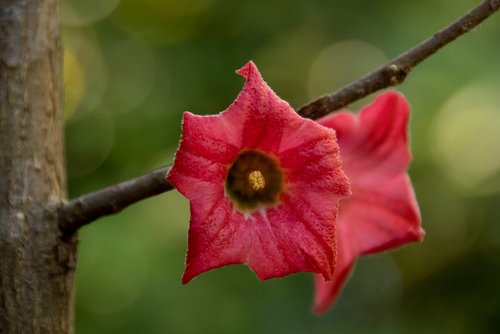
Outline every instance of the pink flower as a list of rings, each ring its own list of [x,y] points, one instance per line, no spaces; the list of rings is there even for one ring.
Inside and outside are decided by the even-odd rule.
[[[173,166],[167,178],[190,202],[191,213],[186,266],[182,280],[184,284],[201,273],[230,264],[248,264],[260,279],[278,277],[301,271],[320,273],[326,279],[330,279],[333,273],[335,258],[335,219],[337,215],[338,200],[349,195],[349,184],[342,170],[338,154],[338,147],[334,131],[297,115],[287,103],[276,96],[263,80],[254,64],[250,62],[237,72],[246,78],[246,84],[238,97],[228,109],[216,116],[197,116],[188,112],[184,113],[183,133]]]
[[[320,124],[336,130],[344,170],[350,181],[353,196],[341,201],[337,225],[338,254],[336,270],[330,281],[325,281],[323,277],[315,275],[315,294],[314,311],[320,313],[328,310],[340,292],[353,268],[356,258],[361,255],[372,254],[404,245],[410,242],[421,241],[424,235],[420,222],[420,215],[414,192],[407,173],[407,169],[411,160],[411,155],[408,145],[408,135],[409,105],[403,96],[392,91],[379,96],[372,104],[362,109],[358,116],[348,112],[339,112],[317,120]]]

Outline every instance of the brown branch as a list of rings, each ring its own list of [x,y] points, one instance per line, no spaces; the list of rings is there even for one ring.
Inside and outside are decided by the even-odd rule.
[[[382,89],[402,83],[414,67],[437,51],[463,34],[469,31],[491,15],[500,8],[500,0],[488,0],[477,6],[453,23],[437,33],[417,46],[407,51],[393,59],[383,66],[352,83],[336,91],[329,95],[324,96],[300,108],[298,112],[301,116],[313,119],[317,119],[371,94]]]
[[[413,68],[418,64],[461,35],[472,29],[495,12],[500,8],[500,0],[487,0],[470,11],[449,26],[435,34],[424,42],[395,58],[380,68],[352,83],[329,95],[320,98],[300,108],[297,112],[302,116],[307,118],[316,119],[343,107],[368,95],[379,90],[402,83]],[[170,166],[168,166],[139,177],[77,198],[64,205],[60,211],[60,221],[61,227],[65,234],[70,235],[83,226],[103,216],[117,213],[130,205],[142,200],[170,190],[174,188],[165,178]]]
[[[133,179],[84,195],[72,200],[61,208],[59,213],[61,228],[66,235],[71,235],[79,228],[103,216],[114,214],[119,212],[130,205],[145,199],[168,191],[175,188],[166,180],[166,176],[171,166],[167,166]]]

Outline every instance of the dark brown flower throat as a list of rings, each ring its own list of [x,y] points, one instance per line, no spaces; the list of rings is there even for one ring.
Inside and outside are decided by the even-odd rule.
[[[226,178],[225,188],[228,195],[238,208],[244,211],[252,211],[262,205],[271,205],[278,202],[279,195],[283,189],[283,173],[279,167],[276,159],[262,152],[255,150],[245,150],[240,153],[228,170]]]

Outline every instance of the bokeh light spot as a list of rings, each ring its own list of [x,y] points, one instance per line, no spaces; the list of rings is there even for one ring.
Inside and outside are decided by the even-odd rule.
[[[320,96],[333,91],[384,64],[387,59],[383,52],[374,46],[365,42],[357,40],[347,40],[335,43],[327,47],[320,52],[313,62],[310,70],[308,83],[310,99],[314,99]]]
[[[433,151],[435,161],[449,180],[460,189],[467,192],[482,193],[499,191],[498,187],[492,188],[488,181],[497,176],[500,171],[500,156],[498,146],[500,142],[500,95],[490,88],[497,86],[484,82],[472,84],[458,92],[447,101],[434,120],[432,141],[429,146]]]
[[[129,33],[141,35],[145,40],[156,45],[171,44],[181,42],[203,31],[204,24],[208,18],[214,2],[213,0],[186,0],[182,1],[172,0],[165,0],[161,1],[153,0],[128,0],[120,5],[112,16],[114,23],[121,28]]]
[[[69,28],[64,30],[63,37],[63,43],[65,47],[65,56],[70,55],[65,60],[65,83],[66,97],[65,114],[67,120],[75,120],[98,108],[102,101],[107,85],[107,70],[100,51],[98,47],[99,44],[93,30],[89,29],[71,29]]]
[[[114,122],[110,114],[103,110],[99,110],[77,120],[67,123],[65,128],[68,174],[69,178],[77,178],[88,174],[95,170],[102,164],[109,154],[113,144],[114,134]]]
[[[127,39],[117,42],[105,47],[104,51],[108,65],[109,78],[114,84],[109,86],[106,95],[106,101],[113,106],[113,112],[126,112],[138,106],[147,96],[153,87],[155,75],[155,58],[153,53],[147,44],[137,37],[131,37]]]
[[[60,2],[60,22],[64,25],[75,27],[79,27],[93,24],[101,20],[110,14],[115,9],[119,2],[119,0],[87,0],[83,1],[79,0],[64,0]]]
[[[66,120],[73,114],[80,104],[85,91],[85,77],[81,65],[70,49],[64,49],[64,67],[63,71],[64,81],[64,91],[65,97],[64,102],[64,116]]]

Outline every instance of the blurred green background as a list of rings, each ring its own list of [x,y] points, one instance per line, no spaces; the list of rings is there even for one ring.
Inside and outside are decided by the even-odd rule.
[[[361,259],[340,300],[330,312],[319,318],[310,313],[313,289],[311,275],[303,273],[261,283],[245,266],[232,266],[206,273],[183,287],[180,282],[184,264],[189,214],[188,201],[173,191],[145,201],[84,228],[80,234],[80,251],[76,282],[76,334],[99,333],[500,333],[500,78],[500,13],[417,67],[400,88],[413,106],[411,127],[414,162],[411,171],[427,234],[425,241],[394,252]],[[358,0],[258,1],[187,0],[67,0],[60,3],[65,57],[64,71],[66,98],[65,108],[68,175],[71,198],[171,163],[179,137],[182,111],[188,110],[198,114],[213,114],[225,109],[240,91],[244,80],[233,72],[252,58],[276,93],[296,107],[324,93],[331,92],[423,40],[479,2],[461,0],[423,1]]]

